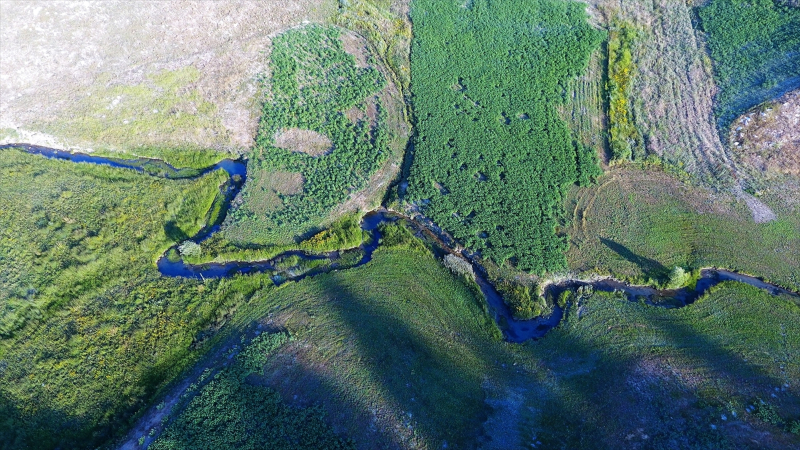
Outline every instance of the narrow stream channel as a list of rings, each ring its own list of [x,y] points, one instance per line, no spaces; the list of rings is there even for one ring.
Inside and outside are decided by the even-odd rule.
[[[0,149],[19,148],[29,153],[49,158],[135,170],[149,175],[172,179],[195,178],[216,170],[224,170],[230,178],[221,188],[224,201],[222,212],[214,223],[207,224],[190,240],[200,243],[218,231],[230,205],[246,181],[246,161],[226,159],[205,169],[178,169],[161,160],[144,158],[122,159],[89,155],[24,144],[0,145]],[[654,306],[679,307],[689,305],[706,293],[710,288],[724,281],[738,281],[767,291],[773,295],[783,294],[798,297],[797,293],[753,277],[722,269],[703,269],[694,289],[659,290],[653,287],[632,285],[610,278],[593,281],[569,280],[547,286],[544,294],[553,300],[566,290],[575,290],[583,286],[590,286],[595,290],[607,292],[623,292],[630,301],[643,301]],[[326,260],[329,264],[296,275],[272,277],[276,285],[286,281],[295,281],[339,268],[340,252],[312,254],[301,251],[288,251],[266,261],[244,261],[195,265],[186,263],[180,258],[171,260],[166,255],[177,248],[178,243],[156,261],[158,270],[163,276],[205,279],[227,277],[242,274],[278,271],[277,263],[290,256],[307,261]],[[476,280],[487,302],[490,311],[507,341],[517,343],[542,337],[562,320],[565,311],[556,304],[549,315],[528,320],[516,320],[500,294],[488,280],[482,267],[470,261],[475,270]],[[426,234],[436,237],[428,240],[438,256],[450,253],[469,259],[449,246],[450,239],[414,220],[382,208],[368,213],[362,218],[361,228],[372,236],[356,250],[363,255],[357,263],[348,267],[359,267],[371,261],[373,253],[381,243],[380,224],[404,219],[419,234]]]

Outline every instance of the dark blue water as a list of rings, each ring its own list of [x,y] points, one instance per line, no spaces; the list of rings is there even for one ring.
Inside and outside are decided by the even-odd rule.
[[[380,224],[403,220],[420,235],[426,235],[434,253],[440,256],[450,253],[466,259],[474,266],[477,283],[486,299],[490,312],[501,330],[506,340],[517,343],[540,338],[559,324],[564,315],[564,310],[555,304],[550,315],[529,320],[516,320],[500,294],[488,280],[482,267],[454,250],[455,244],[441,229],[382,209],[365,214],[360,227],[371,237],[358,248],[347,251],[363,253],[359,262],[349,267],[358,267],[371,261],[373,253],[381,243]],[[144,158],[122,159],[89,155],[24,144],[0,145],[0,150],[8,148],[21,148],[29,153],[55,159],[127,169],[171,179],[195,178],[216,170],[224,170],[230,179],[221,186],[223,209],[217,221],[209,224],[190,240],[200,243],[218,231],[230,205],[246,181],[247,166],[245,161],[226,159],[205,169],[178,169],[161,160]],[[612,279],[589,282],[571,280],[548,286],[545,292],[546,298],[557,299],[564,290],[575,290],[583,286],[590,286],[596,290],[608,292],[622,292],[632,301],[643,301],[654,306],[677,307],[689,305],[703,295],[711,288],[724,281],[739,281],[766,290],[774,295],[784,294],[799,297],[796,293],[754,277],[720,269],[703,269],[695,289],[660,290],[647,286],[636,286]],[[305,260],[328,260],[329,264],[295,276],[275,275],[272,280],[277,284],[287,281],[298,281],[306,277],[326,272],[339,267],[340,251],[314,255],[300,251],[288,251],[266,261],[247,261],[193,265],[179,259],[171,261],[166,254],[177,254],[177,243],[157,261],[157,269],[163,276],[203,279],[230,277],[235,275],[278,271],[275,265],[285,258],[295,256]]]

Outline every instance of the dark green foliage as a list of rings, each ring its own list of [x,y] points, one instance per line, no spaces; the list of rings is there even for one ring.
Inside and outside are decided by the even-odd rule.
[[[386,112],[375,96],[387,83],[375,67],[357,68],[355,58],[343,49],[339,29],[331,27],[310,26],[291,30],[275,38],[272,45],[270,95],[265,103],[253,153],[249,167],[249,178],[243,190],[243,205],[230,214],[226,232],[236,241],[261,243],[284,243],[312,229],[351,194],[365,188],[369,178],[389,156],[388,137],[385,128]],[[333,147],[329,154],[317,156],[276,147],[273,140],[278,132],[294,128],[314,131],[330,139]],[[277,172],[301,173],[305,181],[300,194],[280,194],[276,204],[262,206],[265,194],[261,185]],[[368,120],[351,120],[346,113],[353,108],[366,112],[366,101],[374,101],[377,109],[375,124]]]
[[[799,435],[800,435],[800,420],[794,420],[789,426],[789,431],[794,434]]]
[[[468,247],[497,262],[513,261],[521,270],[541,272],[565,267],[565,239],[555,235],[556,221],[562,210],[561,201],[565,188],[579,180],[586,183],[594,172],[586,149],[576,149],[567,127],[557,114],[556,105],[562,102],[565,83],[585,70],[590,54],[598,45],[603,34],[587,25],[584,7],[577,3],[550,0],[470,1],[465,7],[454,1],[417,0],[411,11],[415,31],[411,59],[413,105],[417,122],[414,159],[409,178],[408,199],[423,205],[426,214]]]
[[[592,148],[585,146],[580,143],[576,143],[577,151],[577,165],[578,175],[577,184],[582,187],[588,186],[594,183],[599,176],[603,173],[598,161],[597,151]]]
[[[400,221],[395,223],[385,223],[380,226],[380,232],[382,236],[380,241],[380,245],[386,247],[391,247],[414,248],[424,249],[424,245],[415,237],[410,229]]]
[[[511,282],[505,281],[497,284],[497,289],[502,294],[504,300],[509,307],[515,318],[520,319],[530,319],[541,315],[543,310],[543,304],[537,295],[531,293],[531,289],[527,286]]]
[[[708,35],[708,42],[720,91],[717,96],[715,107],[720,127],[725,128],[740,114],[752,107],[800,85],[800,9],[775,0],[715,0],[699,10],[703,28]]]
[[[282,345],[288,341],[289,337],[287,333],[263,333],[253,339],[243,351],[238,355],[237,359],[242,368],[249,372],[260,372],[266,362],[269,355]]]
[[[762,421],[769,424],[776,426],[782,426],[784,422],[781,418],[775,406],[769,403],[763,401],[759,401],[756,406],[755,416]]]
[[[253,450],[280,449],[353,449],[353,444],[337,437],[323,419],[322,411],[315,408],[295,408],[285,405],[276,391],[247,382],[247,374],[261,371],[270,354],[287,341],[288,336],[284,333],[258,335],[237,357],[237,364],[218,373],[200,392],[187,407],[148,448],[152,450],[219,449]]]

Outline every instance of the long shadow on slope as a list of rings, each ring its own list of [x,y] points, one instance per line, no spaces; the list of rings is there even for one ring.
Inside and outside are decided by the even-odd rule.
[[[599,311],[607,305],[588,305],[581,320],[573,316],[542,340],[527,346],[526,352],[533,357],[539,373],[539,382],[525,384],[526,388],[538,394],[537,398],[529,398],[530,407],[535,409],[526,442],[542,441],[542,448],[600,449],[605,448],[787,448],[798,443],[796,438],[775,428],[766,433],[754,428],[731,415],[728,400],[737,405],[739,417],[745,416],[741,406],[752,399],[753,391],[770,392],[780,381],[723,346],[722,342],[735,342],[735,335],[724,336],[718,341],[687,324],[684,316],[675,316],[676,312],[617,300],[597,299],[606,302],[621,302],[610,306],[621,311],[617,317]],[[783,401],[800,407],[800,398],[787,394]],[[514,382],[520,386],[525,380],[518,379]],[[728,420],[722,420],[720,414],[727,414]]]
[[[392,441],[399,447],[422,444],[430,448],[472,448],[478,441],[478,432],[487,412],[482,386],[482,368],[485,362],[475,351],[468,336],[472,334],[490,336],[481,306],[468,288],[438,265],[432,273],[415,273],[413,267],[390,267],[394,273],[384,279],[385,269],[374,261],[362,268],[359,279],[334,274],[313,278],[331,301],[326,303],[330,316],[343,325],[339,338],[344,341],[339,354],[354,359],[352,366],[348,361],[338,361],[332,379],[356,387],[350,394],[363,395],[363,403],[375,407],[382,426],[387,427]],[[439,283],[453,283],[449,286],[459,291],[447,295],[440,289]],[[474,303],[461,304],[452,300],[465,297]],[[418,258],[431,258],[425,254],[419,254]]]

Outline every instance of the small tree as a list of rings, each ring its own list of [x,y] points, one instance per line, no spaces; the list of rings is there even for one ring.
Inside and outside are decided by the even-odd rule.
[[[685,286],[688,282],[690,278],[690,273],[688,273],[681,267],[677,266],[670,272],[669,280],[666,286],[667,289],[678,289]]]
[[[179,251],[182,256],[198,257],[202,254],[202,249],[200,245],[191,240],[187,240],[182,243],[178,248]]]

